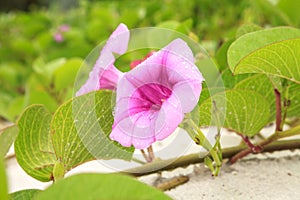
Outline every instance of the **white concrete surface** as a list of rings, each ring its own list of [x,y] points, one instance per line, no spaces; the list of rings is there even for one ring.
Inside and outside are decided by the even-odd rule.
[[[300,150],[292,152],[290,151],[284,151],[273,153],[268,153],[248,156],[232,166],[223,166],[219,177],[211,177],[209,170],[205,168],[203,164],[191,165],[186,168],[181,168],[171,171],[166,171],[162,173],[162,177],[166,178],[181,175],[187,175],[190,179],[187,183],[165,192],[175,199],[215,199],[213,200],[222,199],[246,199],[283,199],[287,200],[300,199]],[[157,157],[164,158],[169,158],[191,153],[198,152],[203,149],[193,143],[184,131],[178,130],[172,136],[163,142],[156,143],[153,148]],[[27,175],[18,164],[14,158],[7,161],[7,172],[10,192],[32,188],[43,189],[52,183],[43,183],[36,180]],[[137,164],[133,163],[118,161],[93,161],[81,165],[75,168],[65,175],[68,176],[79,173],[94,172],[107,173],[137,166]],[[237,145],[241,142],[240,138],[233,133],[223,130],[222,133],[221,143],[223,147],[228,147]],[[151,185],[158,178],[157,173],[139,178],[142,181]],[[274,127],[268,127],[262,134],[266,136],[273,131]],[[205,134],[210,133],[209,139],[213,141],[214,135],[208,129],[204,129]],[[142,159],[139,151],[135,151],[135,157]],[[9,154],[14,154],[12,149]]]

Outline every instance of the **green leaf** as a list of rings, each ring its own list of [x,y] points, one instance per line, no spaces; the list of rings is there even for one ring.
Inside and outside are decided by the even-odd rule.
[[[0,191],[0,199],[3,200],[8,200],[8,190],[6,174],[5,170],[5,166],[4,161],[2,156],[0,156],[0,186],[1,184]]]
[[[262,24],[265,24],[267,21],[270,25],[271,24],[274,26],[286,25],[290,25],[292,26],[293,24],[289,17],[281,10],[275,5],[278,1],[270,0],[254,0],[252,1],[256,4],[254,8],[255,9],[253,14],[259,13],[257,17]]]
[[[4,129],[0,130],[0,157],[4,157],[7,153],[12,144],[15,140],[18,134],[18,127],[14,125],[9,127],[8,127]]]
[[[215,95],[208,99],[200,105],[200,125],[205,126],[218,125],[219,122],[222,127],[228,128],[237,132],[248,136],[252,136],[256,134],[267,124],[270,113],[270,106],[263,96],[255,92],[247,90],[228,90],[225,94],[226,98],[224,99],[224,93],[219,93]]]
[[[247,78],[253,74],[235,74],[237,75],[232,74],[232,73],[228,68],[226,69],[225,69],[217,79],[218,85],[222,85],[223,84],[226,89],[230,89],[234,88],[235,85],[246,78]]]
[[[257,74],[252,76],[251,76],[243,80],[237,84],[235,85],[234,89],[247,90],[251,90],[256,92],[263,96],[269,103],[271,107],[270,112],[271,112],[270,116],[269,121],[270,122],[274,120],[276,115],[276,110],[275,101],[274,88],[270,80],[266,75],[262,74]]]
[[[27,173],[38,180],[46,182],[52,180],[52,173],[56,158],[51,139],[50,134],[50,129],[51,115],[47,109],[42,105],[32,105],[25,110],[22,114],[17,122],[19,130],[19,134],[15,142],[15,151],[17,160],[19,164],[24,170]]]
[[[12,101],[11,100],[7,108],[7,113],[10,117],[11,121],[15,121],[16,119],[24,109],[24,103],[25,99],[24,96],[17,96],[19,97],[15,97]]]
[[[52,62],[47,63],[46,64],[42,58],[37,58],[33,64],[33,68],[36,73],[40,74],[49,81],[52,79],[53,74],[55,71],[56,70],[66,63],[66,59],[64,58],[60,58],[50,61]]]
[[[26,189],[28,190],[23,190],[12,193],[8,196],[10,196],[10,200],[32,200],[40,191],[41,193],[41,190],[35,189]]]
[[[231,71],[235,73],[235,69],[237,65],[241,62],[242,59],[254,51],[259,49],[265,46],[272,44],[272,43],[299,37],[300,37],[300,30],[298,29],[293,28],[289,27],[276,27],[278,28],[267,29],[246,34],[237,39],[236,41],[232,43],[228,50],[228,63],[231,70]]]
[[[65,174],[65,170],[64,165],[62,162],[56,162],[54,166],[53,172],[53,176],[55,181],[59,180],[63,178]]]
[[[300,55],[300,38],[296,38],[274,43],[257,50],[242,59],[236,67],[234,73],[260,73],[267,74],[280,77],[296,82],[300,85]]]
[[[82,59],[76,58],[74,58],[69,60],[57,69],[54,72],[54,82],[55,86],[58,91],[68,87],[73,86],[75,78],[80,67],[83,63]]]
[[[153,188],[135,179],[128,176],[116,174],[81,174],[79,175],[75,175],[62,180],[51,186],[44,191],[38,194],[35,199],[38,200],[67,200],[65,199],[79,200],[86,199],[84,200],[105,199],[155,199],[159,200],[168,199],[172,199],[161,191]]]
[[[117,143],[110,140],[108,136],[111,132],[113,121],[113,104],[112,106],[113,94],[111,91],[104,91],[104,90],[91,93],[77,97],[67,102],[58,108],[53,117],[51,124],[52,139],[55,151],[59,161],[63,163],[66,171],[67,171],[80,164],[95,159],[109,159],[116,158],[130,160],[134,149],[132,148],[125,148]]]
[[[212,87],[223,87],[223,83],[218,81],[218,78],[220,74],[220,71],[212,60],[213,59],[208,58],[204,58],[196,61],[196,63],[204,78],[205,76],[205,83],[209,88]]]
[[[236,35],[236,38],[242,37],[241,36],[246,34],[249,33],[261,30],[262,28],[259,26],[255,24],[249,23],[247,24],[245,24],[238,28]]]
[[[178,21],[174,20],[170,20],[168,21],[164,21],[156,25],[156,27],[161,28],[163,28],[175,30],[180,24]]]
[[[295,26],[299,25],[300,21],[299,10],[298,8],[300,7],[300,1],[298,0],[279,0],[277,7],[286,14],[293,23]]]
[[[58,105],[56,99],[52,96],[51,95],[49,91],[49,85],[46,84],[46,86],[43,84],[45,84],[45,80],[40,77],[36,74],[32,74],[29,78],[26,87],[25,99],[25,103],[26,105],[37,104],[41,104],[45,105],[48,110],[49,108],[49,111],[54,112]]]
[[[292,82],[288,90],[288,93],[287,98],[289,102],[288,108],[287,111],[287,117],[300,117],[300,111],[299,113],[300,107],[300,85],[296,83]]]
[[[225,88],[221,87],[215,87],[211,88],[203,88],[203,90],[201,92],[200,98],[198,104],[199,105],[201,105],[204,101],[208,99],[215,94],[220,92],[224,92],[225,90]]]
[[[234,41],[234,39],[231,39],[227,41],[217,50],[215,57],[216,60],[218,64],[219,70],[221,71],[225,70],[228,66],[227,57],[227,52],[230,46]]]

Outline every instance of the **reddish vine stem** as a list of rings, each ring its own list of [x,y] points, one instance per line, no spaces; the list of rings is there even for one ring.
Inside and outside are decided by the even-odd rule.
[[[246,156],[251,153],[260,153],[260,152],[264,151],[265,146],[266,146],[273,142],[277,139],[277,135],[276,134],[272,136],[267,139],[256,145],[251,144],[255,147],[256,147],[260,148],[255,152],[254,152],[252,148],[248,148],[241,151],[234,155],[229,161],[230,164],[233,164],[238,160]]]
[[[237,160],[242,158],[247,155],[251,153],[258,153],[262,151],[263,151],[264,146],[265,146],[276,140],[276,134],[274,137],[270,137],[270,138],[257,145],[252,144],[248,137],[241,134],[240,136],[241,136],[249,148],[246,149],[241,151],[232,157],[229,162],[232,164],[236,162]],[[281,97],[281,93],[275,88],[274,90],[276,102],[276,132],[278,131],[282,131],[282,114]]]
[[[276,100],[276,131],[281,131],[282,129],[281,125],[282,121],[282,110],[281,106],[282,108],[281,103],[281,94],[275,87],[274,91]]]
[[[258,153],[262,151],[262,147],[258,145],[255,145],[250,141],[248,136],[245,136],[241,134],[241,136],[243,140],[250,149],[252,153]]]

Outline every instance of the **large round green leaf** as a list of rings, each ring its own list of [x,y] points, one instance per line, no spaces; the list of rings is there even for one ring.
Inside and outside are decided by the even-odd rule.
[[[58,108],[53,117],[51,124],[52,139],[56,155],[58,159],[63,165],[66,171],[67,171],[80,164],[95,159],[111,159],[115,158],[120,159],[130,160],[134,149],[132,148],[125,148],[109,139],[108,136],[111,133],[113,121],[113,99],[114,101],[113,93],[110,91],[101,90],[99,91],[76,97],[67,102]]]
[[[224,92],[216,94],[202,103],[200,106],[200,126],[220,125],[223,127],[228,128],[237,132],[248,136],[252,136],[256,134],[268,123],[268,119],[270,115],[270,105],[263,96],[256,92],[248,90],[229,90],[225,92],[225,100],[224,97]],[[222,101],[226,101],[225,103]]]
[[[228,55],[228,63],[230,68],[232,72],[237,73],[235,68],[236,68],[243,58],[255,51],[261,48],[276,42],[282,41],[294,38],[300,37],[300,30],[295,28],[287,27],[276,27],[278,28],[267,29],[250,33],[244,35],[239,38],[229,47],[227,55]],[[289,53],[289,50],[288,52],[285,53]]]
[[[113,120],[113,105],[114,99],[112,91],[98,91],[74,98],[59,107],[53,116],[53,118],[43,105],[34,105],[27,108],[21,116],[18,122],[19,134],[15,143],[15,150],[17,159],[21,167],[31,176],[41,181],[46,181],[61,179],[67,171],[85,162],[96,159],[121,159],[130,160],[133,154],[134,148],[124,148],[119,144],[110,140],[108,136],[111,132]]]
[[[32,105],[25,110],[20,117],[18,121],[19,134],[18,135],[15,142],[15,151],[17,160],[21,167],[31,176],[41,181],[48,181],[52,180],[52,173],[54,165],[57,160],[54,151],[50,135],[50,129],[51,115],[49,111],[42,105]]]
[[[266,75],[262,74],[257,74],[252,76],[251,76],[246,79],[242,80],[242,81],[235,85],[234,89],[251,90],[256,92],[262,95],[269,103],[271,107],[270,112],[271,113],[270,116],[269,120],[270,122],[274,120],[275,120],[276,113],[275,100],[274,88],[270,80]]]
[[[81,174],[79,175],[75,175],[59,181],[44,191],[40,193],[36,196],[35,200],[65,200],[69,199],[76,200],[88,200],[109,199],[113,200],[132,199],[153,199],[157,200],[172,199],[160,191],[155,189],[128,176],[115,174]]]
[[[297,83],[300,84],[300,38],[296,38],[274,43],[267,46],[261,48],[253,52],[242,59],[236,66],[234,72],[238,74],[241,73],[259,73],[268,74],[284,78]]]
[[[282,84],[283,79],[274,80],[274,77],[269,77],[263,74],[257,74],[242,81],[235,85],[235,89],[241,89],[252,90],[257,92],[264,96],[271,106],[271,113],[269,121],[275,121],[276,111],[275,101],[274,86],[281,92],[282,102],[286,101],[287,106],[287,117],[300,117],[300,85],[294,82],[284,83],[289,85],[283,87]],[[276,80],[278,83],[273,84]]]

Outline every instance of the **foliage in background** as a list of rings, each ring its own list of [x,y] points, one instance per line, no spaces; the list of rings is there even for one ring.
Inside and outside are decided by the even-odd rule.
[[[77,7],[73,7],[68,10],[62,3],[55,2],[51,4],[49,9],[32,7],[31,12],[12,12],[0,14],[0,30],[1,34],[0,41],[0,116],[7,120],[14,121],[20,112],[29,105],[36,103],[43,104],[52,112],[56,109],[59,104],[72,97],[72,89],[77,70],[83,64],[83,60],[98,43],[106,39],[113,29],[121,22],[127,24],[129,28],[147,27],[152,26],[170,28],[188,35],[205,46],[213,56],[220,45],[234,36],[238,26],[243,23],[253,23],[263,26],[293,25],[297,27],[300,23],[300,18],[297,14],[297,1],[280,0],[278,4],[274,5],[266,0],[256,0],[252,1],[242,0],[226,1],[218,0],[212,4],[210,0],[176,1],[169,0],[159,1],[126,1],[80,1],[76,3]],[[63,25],[69,26],[69,30],[60,33],[59,29]],[[56,34],[62,35],[60,40],[55,39]]]

